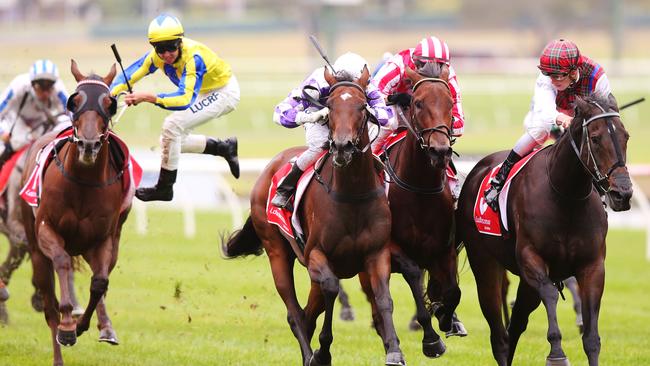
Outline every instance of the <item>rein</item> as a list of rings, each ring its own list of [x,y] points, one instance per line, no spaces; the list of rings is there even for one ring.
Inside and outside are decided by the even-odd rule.
[[[620,118],[619,112],[606,112],[597,102],[590,102],[599,108],[603,112],[585,120],[583,118],[582,129],[582,137],[579,149],[571,135],[570,138],[571,145],[583,168],[591,175],[593,183],[601,195],[608,193],[610,191],[610,187],[608,183],[608,179],[611,173],[618,167],[625,167],[622,151],[620,145],[614,135],[615,128],[610,118],[615,117]],[[590,140],[588,134],[588,126],[593,122],[601,119],[606,121],[608,133],[611,138],[616,152],[617,160],[609,169],[606,174],[603,175],[599,168],[595,157],[593,153]],[[581,156],[586,141],[588,155],[586,163],[582,161]],[[591,160],[593,163],[593,173],[588,166]]]
[[[58,149],[63,147],[69,140],[62,140],[53,147],[54,160],[57,167],[65,178],[74,183],[84,186],[92,188],[103,188],[111,185],[122,179],[125,169],[121,169],[113,178],[105,182],[100,183],[85,181],[77,178],[67,172],[64,167],[64,161],[67,157],[68,152],[71,147],[68,147],[62,161],[59,157],[59,153]]]
[[[373,190],[358,194],[344,193],[337,192],[332,189],[329,184],[325,181],[320,173],[325,163],[332,155],[328,152],[322,160],[322,164],[314,169],[314,176],[317,182],[321,184],[330,197],[336,202],[341,203],[359,203],[371,200],[386,194],[383,185],[381,185],[377,188]]]

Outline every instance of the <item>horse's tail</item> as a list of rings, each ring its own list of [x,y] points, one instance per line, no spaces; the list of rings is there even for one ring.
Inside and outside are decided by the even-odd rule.
[[[250,215],[241,229],[234,232],[228,237],[226,242],[224,244],[224,239],[222,236],[222,243],[221,247],[224,258],[229,259],[250,255],[254,255],[258,256],[263,253],[263,249],[261,241],[254,228]]]

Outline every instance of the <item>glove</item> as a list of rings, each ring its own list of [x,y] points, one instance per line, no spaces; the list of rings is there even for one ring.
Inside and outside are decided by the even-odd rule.
[[[393,94],[389,95],[387,99],[390,104],[394,104],[398,105],[403,108],[407,108],[410,106],[412,96],[407,93],[396,93],[398,94]]]
[[[329,108],[325,107],[325,108],[319,110],[311,113],[304,112],[300,112],[296,115],[295,122],[298,125],[302,125],[306,123],[314,123],[323,120],[327,117],[329,112]]]

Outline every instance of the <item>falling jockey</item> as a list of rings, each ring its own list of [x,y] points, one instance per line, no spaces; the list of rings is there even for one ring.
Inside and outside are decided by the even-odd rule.
[[[307,150],[302,153],[293,164],[292,169],[279,185],[271,203],[275,206],[288,209],[291,198],[295,192],[297,183],[302,173],[316,161],[321,154],[328,139],[329,129],[326,123],[329,109],[313,98],[303,98],[303,89],[309,94],[309,90],[315,91],[321,101],[329,95],[330,87],[324,77],[324,67],[320,67],[314,71],[274,109],[274,122],[288,128],[294,128],[303,124],[306,134]],[[348,52],[339,57],[335,62],[333,66],[337,79],[344,79],[348,78],[359,79],[367,63],[365,59],[354,53]],[[391,111],[385,104],[384,100],[373,83],[368,83],[366,93],[370,110],[381,126],[385,126],[391,116]],[[371,139],[377,137],[370,134]]]

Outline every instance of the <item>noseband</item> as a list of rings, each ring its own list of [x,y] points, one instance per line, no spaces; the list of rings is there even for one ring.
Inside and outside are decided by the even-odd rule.
[[[450,145],[454,145],[455,140],[452,136],[452,132],[451,128],[443,124],[441,124],[435,127],[419,129],[417,127],[417,119],[415,111],[415,108],[411,108],[411,115],[410,121],[406,121],[406,126],[409,130],[416,138],[418,142],[418,146],[425,151],[431,148],[430,144],[425,142],[424,136],[427,132],[434,133],[442,133],[449,141]],[[416,82],[412,89],[412,93],[414,94],[418,87],[427,82],[441,83],[451,92],[448,82],[439,78],[423,78]]]
[[[579,149],[571,136],[571,145],[580,162],[585,169],[591,176],[594,184],[601,195],[607,194],[610,190],[608,179],[610,175],[616,168],[625,166],[621,147],[614,134],[615,128],[610,117],[616,117],[620,118],[619,112],[606,112],[597,102],[589,102],[595,105],[603,112],[588,119],[583,119],[582,128],[582,137]],[[588,126],[593,122],[598,120],[604,120],[607,124],[607,130],[612,141],[616,152],[617,160],[604,175],[600,170],[597,163],[596,158],[593,153],[590,140],[588,134]],[[587,162],[582,161],[581,156],[583,149],[586,145],[588,153]],[[593,168],[594,172],[590,171],[588,164],[593,161]]]

